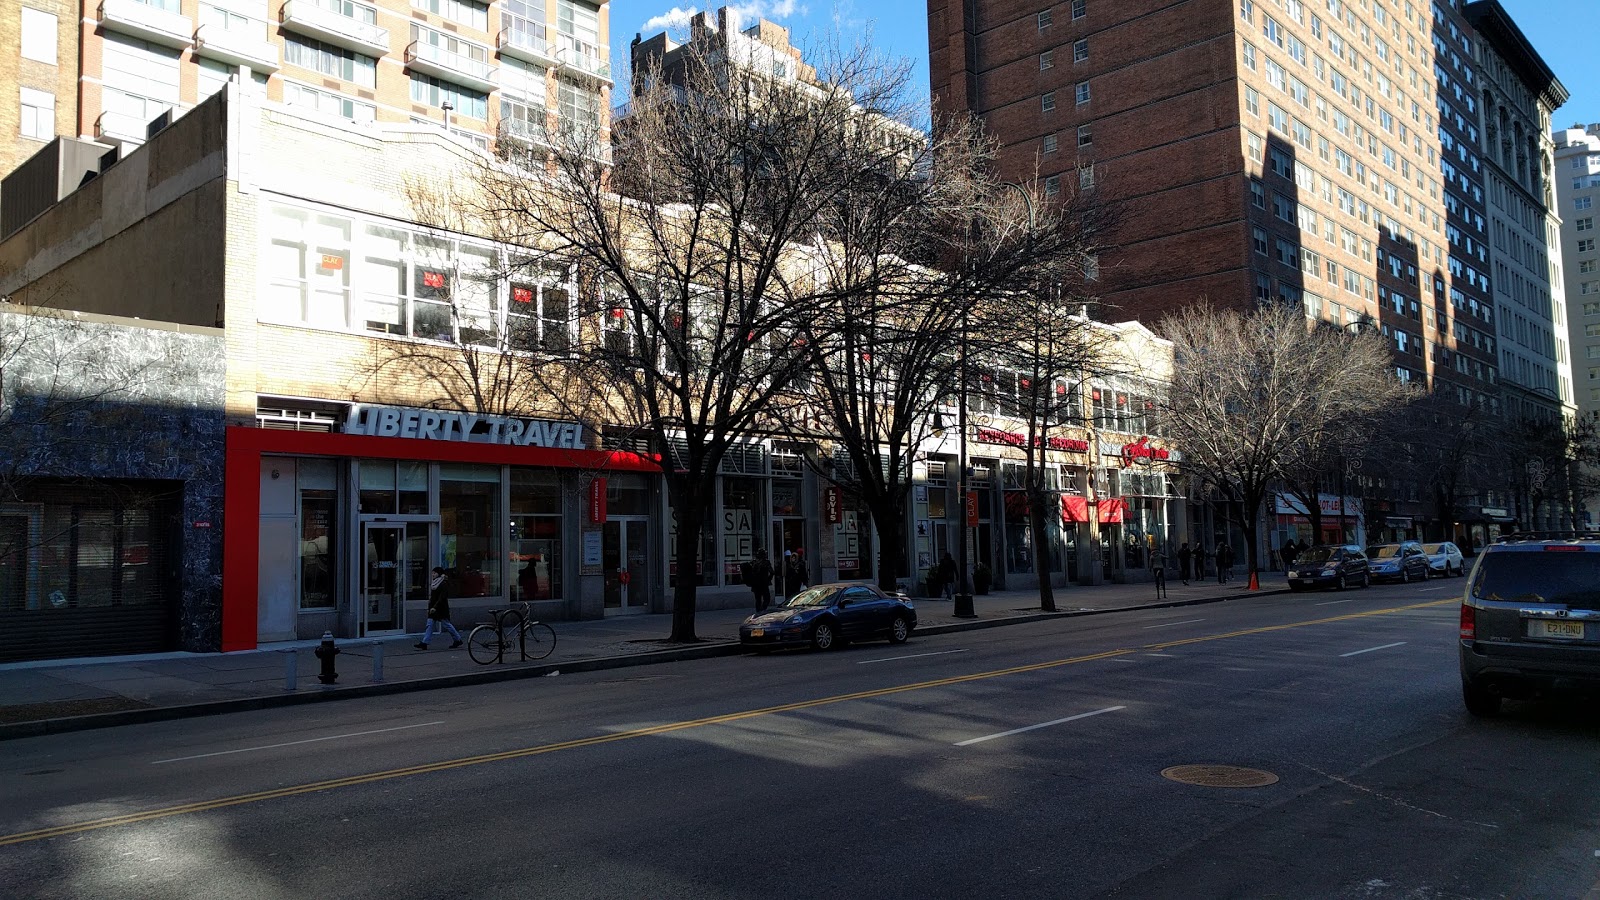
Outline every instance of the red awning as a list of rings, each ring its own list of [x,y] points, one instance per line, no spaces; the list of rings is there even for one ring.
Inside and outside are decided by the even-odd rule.
[[[1098,516],[1100,524],[1119,524],[1124,522],[1124,513],[1127,508],[1127,501],[1121,498],[1101,498],[1098,503]]]
[[[1064,523],[1085,523],[1089,522],[1087,502],[1084,496],[1062,495],[1062,517]]]

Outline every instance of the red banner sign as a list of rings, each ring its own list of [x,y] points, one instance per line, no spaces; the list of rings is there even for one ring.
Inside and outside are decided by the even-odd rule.
[[[826,523],[834,525],[840,524],[843,520],[843,493],[841,487],[833,486],[826,489],[824,493],[824,510]]]
[[[979,514],[978,493],[975,491],[968,491],[966,495],[966,518],[968,527],[976,527],[979,523]]]
[[[1021,447],[1027,446],[1027,439],[1025,435],[981,427],[976,430],[976,440],[980,442]],[[1035,446],[1043,446],[1053,450],[1084,453],[1088,451],[1088,442],[1084,440],[1056,437],[1046,439],[1036,438],[1034,442]]]
[[[606,496],[607,492],[607,478],[596,477],[591,480],[588,487],[587,508],[589,522],[596,524],[604,523],[607,518]]]
[[[1121,449],[1122,464],[1124,468],[1129,467],[1140,461],[1168,460],[1170,456],[1168,449],[1151,447],[1148,436],[1142,436],[1135,442],[1123,445]]]

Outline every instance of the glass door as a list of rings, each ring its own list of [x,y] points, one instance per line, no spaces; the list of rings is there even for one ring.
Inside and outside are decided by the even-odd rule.
[[[362,527],[364,554],[360,632],[362,636],[377,633],[398,633],[404,630],[404,596],[406,592],[406,526],[401,524],[364,523]]]
[[[403,564],[403,595],[402,616],[399,625],[401,631],[417,631],[422,623],[420,619],[413,619],[419,624],[411,628],[404,617],[405,610],[418,610],[414,615],[426,616],[431,570],[430,560],[436,559],[431,552],[431,522],[410,522],[405,525],[405,542]]]
[[[610,519],[602,525],[602,569],[604,580],[603,594],[606,614],[642,613],[648,610],[650,567],[648,548],[648,519]]]

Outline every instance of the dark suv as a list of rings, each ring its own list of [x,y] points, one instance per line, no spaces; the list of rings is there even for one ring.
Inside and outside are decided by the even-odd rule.
[[[1341,591],[1350,586],[1366,587],[1370,583],[1369,563],[1361,548],[1356,545],[1320,545],[1311,547],[1299,553],[1287,577],[1291,591],[1300,591],[1313,587],[1331,587]]]
[[[1483,549],[1474,567],[1460,610],[1459,646],[1463,696],[1470,713],[1490,717],[1500,711],[1502,697],[1520,699],[1555,690],[1600,691],[1600,534],[1514,534]]]

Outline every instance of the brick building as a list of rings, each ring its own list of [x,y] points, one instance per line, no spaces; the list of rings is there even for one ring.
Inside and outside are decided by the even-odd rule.
[[[77,126],[77,68],[79,31],[73,26],[79,4],[62,0],[29,0],[25,3],[0,3],[0,85],[8,85],[0,107],[0,176],[8,172],[38,151],[57,134],[72,133]]]
[[[1241,308],[1260,302],[1303,303],[1308,316],[1344,326],[1378,328],[1392,344],[1397,377],[1427,386],[1460,404],[1500,414],[1498,334],[1482,173],[1481,53],[1508,41],[1509,20],[1496,2],[1422,4],[1405,0],[1063,0],[929,0],[930,74],[936,106],[975,112],[1001,142],[998,164],[1008,179],[1040,178],[1046,194],[1095,189],[1126,204],[1117,249],[1102,256],[1103,298],[1113,308],[1154,324],[1167,311],[1198,301]],[[1385,478],[1371,537],[1415,534],[1427,512],[1420,483]],[[1524,92],[1544,105],[1566,93],[1518,33],[1516,74]],[[1471,23],[1493,20],[1502,29],[1483,41]],[[1541,327],[1550,335],[1559,312],[1547,302]],[[1461,523],[1437,522],[1432,533],[1449,532]]]

